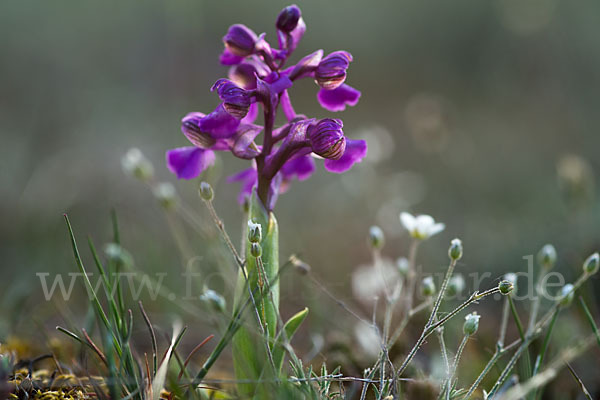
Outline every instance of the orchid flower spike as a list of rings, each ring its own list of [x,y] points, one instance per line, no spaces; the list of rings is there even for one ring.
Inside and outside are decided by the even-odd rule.
[[[282,9],[276,20],[278,48],[269,43],[265,34],[258,35],[250,28],[242,24],[231,25],[223,38],[224,50],[220,58],[221,63],[230,67],[228,77],[216,81],[211,90],[218,95],[220,102],[213,111],[207,114],[196,112],[188,113],[181,122],[181,131],[191,145],[166,151],[167,168],[180,179],[195,179],[215,162],[216,152],[230,152],[233,156],[252,162],[248,168],[229,178],[228,182],[242,182],[242,187],[238,200],[244,202],[254,191],[268,210],[272,210],[280,194],[288,190],[291,180],[306,180],[315,170],[314,158],[323,157],[325,170],[336,173],[346,172],[365,157],[368,144],[363,140],[352,140],[343,133],[343,122],[339,119],[326,118],[318,120],[296,113],[288,90],[297,80],[314,79],[320,87],[316,97],[323,108],[335,112],[357,104],[362,93],[346,84],[347,73],[352,57],[347,51],[335,51],[324,57],[320,49],[300,58],[295,65],[284,67],[305,33],[306,27],[301,11],[295,4]],[[280,109],[288,122],[280,126],[275,126]],[[257,125],[256,120],[259,115],[264,116],[264,122]]]

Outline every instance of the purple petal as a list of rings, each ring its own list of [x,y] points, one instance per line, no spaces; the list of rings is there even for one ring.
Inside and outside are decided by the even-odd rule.
[[[240,63],[243,61],[244,57],[239,56],[232,53],[229,49],[225,48],[223,52],[220,56],[220,63],[223,65],[235,65]]]
[[[296,48],[303,36],[306,30],[306,25],[302,17],[300,17],[296,26],[289,34],[289,40],[287,48],[288,52],[293,52]]]
[[[315,70],[319,64],[322,58],[324,50],[320,49],[306,56],[299,61],[295,66],[291,67],[286,71],[289,71],[289,76],[291,80],[294,80],[306,77],[312,75]]]
[[[348,170],[356,163],[360,162],[365,156],[367,152],[367,143],[363,140],[354,140],[346,139],[346,148],[344,153],[340,159],[336,160],[326,159],[324,162],[324,166],[328,171],[336,173],[341,173]]]
[[[167,151],[166,156],[167,165],[168,169],[178,177],[178,179],[193,179],[200,175],[206,168],[214,163],[215,156],[213,151],[192,147],[183,147],[170,150]]]
[[[257,117],[258,116],[259,108],[257,103],[251,103],[250,107],[246,116],[241,120],[241,124],[253,124]]]
[[[290,32],[295,29],[301,17],[301,12],[299,8],[295,5],[291,5],[284,8],[279,14],[276,21],[276,25],[277,29],[286,32]]]
[[[276,202],[279,196],[279,194],[283,192],[281,189],[283,179],[282,174],[278,173],[273,179],[270,184],[267,202],[268,204],[266,205],[268,210],[273,210]]]
[[[243,24],[234,24],[229,28],[227,34],[222,38],[228,51],[237,56],[245,57],[252,54],[254,52],[256,43],[258,38],[252,30]]]
[[[289,77],[285,75],[283,75],[269,85],[271,85],[271,89],[273,92],[278,94],[291,87],[293,84]]]
[[[317,97],[322,107],[330,111],[336,112],[345,110],[346,105],[353,106],[357,104],[361,94],[361,92],[346,84],[343,84],[335,89],[331,90],[321,89],[318,93]]]
[[[217,139],[222,138],[227,138],[233,136],[236,132],[240,124],[240,121],[229,114],[224,108],[221,103],[215,110],[199,121],[198,126],[203,132],[209,133],[212,137]]]
[[[309,155],[304,155],[302,156],[296,157],[290,160],[285,163],[281,170],[284,180],[289,180],[295,176],[301,181],[306,179],[310,177],[315,170],[315,164],[313,158]]]
[[[292,121],[296,116],[297,115],[291,103],[287,90],[286,90],[281,93],[280,99],[280,103],[285,116],[288,121]]]
[[[246,197],[251,195],[253,189],[257,182],[257,172],[255,168],[248,168],[250,169],[243,170],[238,173],[227,178],[227,182],[231,183],[236,182],[242,182],[242,186],[238,198],[238,203],[243,204]]]
[[[250,124],[248,125],[241,125],[236,136],[231,150],[234,155],[243,159],[252,159],[259,155],[261,149],[260,146],[252,146],[254,140],[262,130],[262,127],[256,125]]]

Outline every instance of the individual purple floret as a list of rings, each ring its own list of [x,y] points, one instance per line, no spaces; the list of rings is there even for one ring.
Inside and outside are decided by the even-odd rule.
[[[229,182],[239,182],[243,185],[238,201],[243,202],[254,190],[267,208],[272,210],[279,195],[287,190],[291,181],[307,179],[315,170],[315,158],[323,158],[325,169],[335,173],[345,172],[367,155],[367,143],[363,140],[350,140],[344,134],[342,120],[329,118],[318,120],[295,113],[288,91],[297,80],[311,77],[320,88],[317,98],[322,107],[330,111],[342,111],[348,106],[356,106],[361,93],[345,83],[352,55],[345,51],[336,51],[324,57],[321,49],[302,58],[293,66],[284,67],[306,30],[300,9],[292,4],[281,11],[276,21],[278,48],[273,48],[265,39],[265,34],[258,35],[246,26],[239,24],[231,26],[223,39],[225,49],[220,58],[221,63],[230,66],[229,79],[219,79],[212,88],[222,102],[208,115],[198,112],[189,113],[182,119],[181,131],[193,146],[173,149],[167,152],[167,167],[181,179],[194,179],[215,162],[215,151],[228,151],[238,158],[251,160],[252,166],[229,178]],[[277,129],[274,124],[279,105],[288,121]],[[254,124],[261,108],[265,120],[262,126]],[[261,144],[256,142],[262,132]]]

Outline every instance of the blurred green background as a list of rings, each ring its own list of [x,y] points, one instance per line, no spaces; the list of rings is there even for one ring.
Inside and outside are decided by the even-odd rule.
[[[360,1],[299,2],[308,29],[293,61],[316,49],[349,51],[354,55],[347,82],[363,91],[360,104],[334,116],[343,118],[347,136],[369,140],[368,159],[342,176],[327,173],[322,166],[311,180],[295,184],[277,203],[283,258],[297,252],[338,296],[351,302],[351,271],[371,260],[365,239],[370,225],[379,224],[387,235],[386,256],[397,257],[407,253],[408,239],[397,218],[400,211],[431,214],[448,228],[425,245],[420,259],[428,272],[444,269],[448,241],[457,236],[463,240],[465,251],[461,272],[491,271],[493,278],[527,266],[522,257],[534,253],[546,242],[554,243],[559,253],[559,269],[573,280],[584,258],[600,247],[597,181],[600,117],[600,57],[599,2],[588,0],[573,2],[554,0]],[[182,201],[210,223],[196,192],[196,183],[178,181],[164,168],[165,149],[187,145],[178,124],[187,111],[211,111],[219,99],[207,89],[227,71],[217,63],[227,26],[241,22],[275,40],[274,20],[285,2],[269,1],[22,2],[5,0],[0,7],[0,222],[1,270],[5,279],[0,283],[1,315],[0,333],[4,336],[32,326],[28,315],[45,324],[54,319],[50,306],[42,302],[37,271],[66,272],[75,270],[61,213],[68,212],[81,243],[89,233],[99,245],[110,240],[110,209],[115,208],[120,218],[124,245],[133,253],[137,266],[148,271],[178,271],[186,261],[169,231],[169,222],[149,190],[122,172],[120,158],[131,146],[139,147],[153,163],[159,180],[175,183]],[[238,188],[223,179],[246,164],[223,153],[206,178],[215,186],[217,209],[237,244],[242,214],[235,200]],[[193,254],[201,255],[204,268],[211,271],[227,268],[216,262],[225,258],[213,249],[221,243],[213,229],[205,237],[183,227]],[[315,117],[330,116],[316,102],[317,86],[306,80],[290,92],[297,111]],[[325,335],[337,326],[331,313],[346,315],[323,297],[313,315],[311,332]],[[284,285],[283,301],[293,309],[314,298],[293,276]],[[148,307],[167,313],[169,307],[154,303]]]

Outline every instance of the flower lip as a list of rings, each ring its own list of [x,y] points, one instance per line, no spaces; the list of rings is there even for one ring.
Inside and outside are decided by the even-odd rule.
[[[346,146],[346,138],[345,138],[342,130],[343,124],[341,120],[327,118],[319,121],[313,126],[311,126],[308,133],[313,152],[322,157],[334,160],[339,160],[345,152]]]
[[[291,5],[284,8],[279,14],[276,22],[276,26],[278,30],[288,33],[294,30],[298,24],[301,17],[301,12],[299,8],[295,5]]]
[[[235,24],[230,27],[227,33],[223,38],[226,48],[234,55],[244,57],[251,55],[255,49],[255,45],[258,39],[257,35],[249,28],[242,24]]]
[[[344,83],[346,76],[346,71],[352,59],[351,54],[345,51],[336,51],[323,58],[320,62],[315,71],[315,78],[318,85],[327,90],[335,89]]]
[[[241,119],[245,117],[252,102],[251,99],[251,92],[245,90],[228,79],[218,79],[210,90],[212,91],[216,91],[223,102],[223,106],[226,111],[236,119]]]
[[[181,130],[188,140],[196,146],[202,148],[209,148],[216,143],[216,139],[212,138],[209,133],[203,131],[200,127],[200,121],[206,116],[202,113],[194,112],[186,115],[182,120]]]

